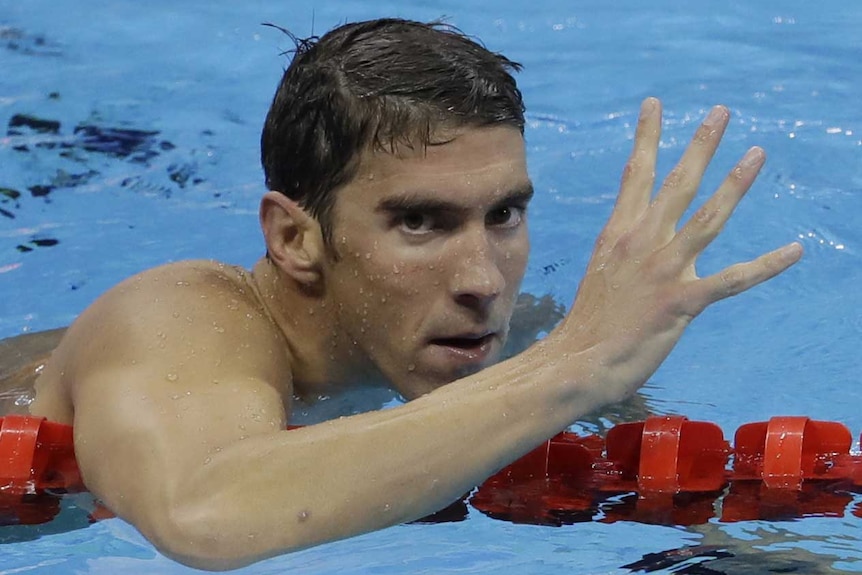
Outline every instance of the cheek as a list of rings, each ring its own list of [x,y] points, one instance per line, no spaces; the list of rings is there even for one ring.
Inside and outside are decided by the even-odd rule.
[[[363,324],[369,328],[373,320],[374,329],[380,331],[372,337],[386,337],[386,332],[397,331],[411,326],[410,318],[416,315],[416,311],[425,299],[423,285],[435,280],[425,277],[420,277],[419,268],[402,260],[392,258],[385,260],[360,254],[356,256],[352,255],[341,260],[347,273],[340,274],[337,298],[342,306],[351,308],[342,310],[350,314],[358,314]]]
[[[504,251],[501,265],[501,269],[507,280],[507,285],[516,290],[519,287],[525,273],[530,248],[529,241],[525,235]]]

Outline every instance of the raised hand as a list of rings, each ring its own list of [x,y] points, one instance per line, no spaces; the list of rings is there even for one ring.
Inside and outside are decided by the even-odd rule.
[[[552,337],[571,352],[593,350],[611,396],[624,395],[642,385],[665,358],[692,319],[712,303],[748,289],[784,271],[801,257],[802,247],[795,242],[747,262],[734,264],[709,277],[698,278],[695,268],[696,258],[719,233],[740,200],[750,188],[765,160],[764,150],[754,147],[747,152],[708,201],[681,227],[677,226],[697,192],[703,173],[711,160],[727,126],[729,114],[725,107],[715,107],[699,128],[677,166],[670,172],[654,199],[652,193],[661,125],[661,103],[652,97],[643,102],[635,138],[634,149],[624,171],[621,188],[613,213],[598,239],[572,309]]]

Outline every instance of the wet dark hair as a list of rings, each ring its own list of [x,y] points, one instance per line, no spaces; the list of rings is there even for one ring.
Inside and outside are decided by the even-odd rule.
[[[433,144],[445,130],[503,124],[524,130],[524,109],[521,94],[511,73],[522,69],[519,64],[490,51],[455,28],[440,22],[423,23],[398,19],[383,19],[342,25],[318,38],[301,39],[291,36],[296,45],[294,55],[281,80],[265,122],[261,139],[261,157],[268,189],[279,191],[296,201],[320,222],[327,245],[331,245],[334,191],[351,180],[358,170],[360,155],[366,150],[395,152],[400,145],[420,149]]]

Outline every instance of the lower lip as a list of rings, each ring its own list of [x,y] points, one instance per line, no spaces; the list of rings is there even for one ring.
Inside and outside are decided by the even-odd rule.
[[[463,347],[432,342],[430,346],[434,355],[451,365],[462,366],[473,364],[480,364],[486,361],[492,353],[495,339],[492,334],[483,338],[478,345],[467,347]]]

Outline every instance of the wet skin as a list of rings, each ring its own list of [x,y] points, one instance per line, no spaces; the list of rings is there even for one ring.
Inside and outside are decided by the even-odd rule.
[[[326,262],[327,287],[337,305],[338,346],[367,361],[366,366],[410,399],[495,363],[501,355],[529,251],[525,211],[533,190],[527,174],[523,138],[512,128],[489,128],[465,132],[447,144],[428,147],[425,153],[404,150],[397,155],[384,154],[362,165],[355,179],[339,195],[335,212],[334,257]]]
[[[165,553],[189,565],[214,569],[234,568],[277,554],[415,519],[443,507],[495,471],[586,414],[634,393],[663,361],[692,319],[711,303],[739,293],[783,271],[802,256],[795,243],[701,279],[695,272],[696,257],[716,237],[766,159],[760,149],[752,148],[690,220],[681,223],[729,120],[726,108],[715,107],[656,196],[652,196],[661,125],[660,102],[650,98],[643,103],[633,153],[626,168],[616,206],[597,243],[571,311],[546,338],[511,359],[497,363],[524,268],[528,246],[522,210],[530,194],[521,135],[512,128],[468,129],[446,144],[394,156],[379,152],[363,156],[359,175],[337,192],[332,247],[324,242],[319,224],[286,196],[270,191],[261,202],[261,223],[269,256],[248,272],[211,262],[183,262],[146,271],[108,291],[75,321],[39,377],[32,412],[75,425],[76,453],[88,488]],[[411,401],[404,405],[286,432],[294,394],[314,396],[380,376]]]
[[[270,191],[262,201],[262,226],[270,231],[269,258],[259,261],[250,276],[227,266],[199,262],[181,263],[152,270],[123,283],[95,305],[96,311],[116,306],[127,310],[130,293],[150,294],[146,307],[158,303],[170,317],[162,321],[135,313],[122,319],[128,328],[145,339],[147,344],[118,355],[125,362],[120,369],[149,365],[158,372],[151,376],[176,382],[200,379],[188,366],[216,381],[225,368],[221,363],[198,364],[210,358],[208,339],[243,339],[242,347],[258,349],[250,334],[266,338],[268,346],[280,348],[285,363],[270,377],[293,385],[275,391],[285,402],[284,423],[289,419],[290,397],[329,393],[364,380],[384,380],[409,400],[466,374],[479,370],[499,360],[529,251],[525,212],[532,190],[526,170],[523,137],[513,128],[487,128],[460,133],[446,144],[415,151],[367,154],[355,179],[337,191],[332,247],[323,243],[319,227],[283,195]],[[72,413],[68,386],[75,386],[68,366],[81,364],[79,340],[77,345],[65,345],[38,381],[32,412],[67,421]],[[279,266],[303,267],[298,280],[279,272]],[[205,333],[199,334],[192,309],[207,316]],[[292,236],[285,238],[282,227],[298,224]],[[185,343],[164,346],[170,334]],[[123,330],[117,341],[130,336]]]

